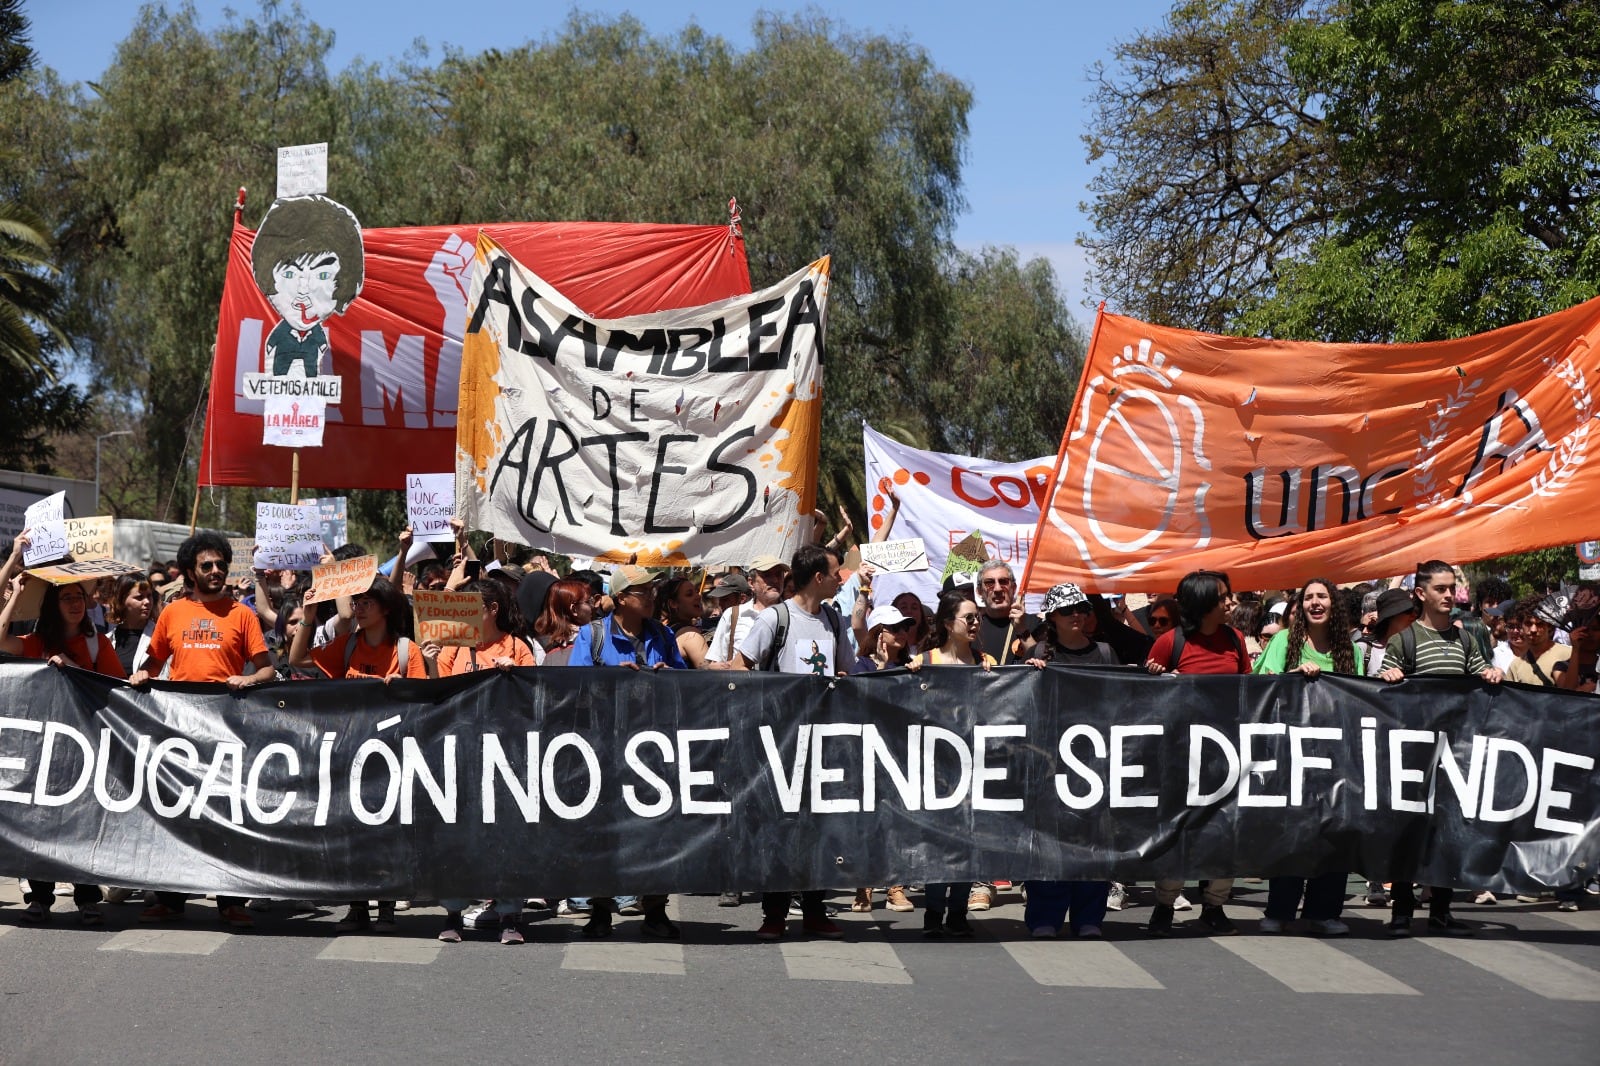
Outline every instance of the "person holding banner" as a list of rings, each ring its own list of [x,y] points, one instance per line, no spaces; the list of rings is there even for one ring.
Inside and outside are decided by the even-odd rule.
[[[653,576],[643,568],[629,565],[620,567],[610,576],[609,591],[615,610],[604,619],[593,621],[577,630],[568,662],[568,666],[620,666],[632,669],[683,669],[687,666],[671,633],[653,617],[656,596]]]
[[[941,593],[938,606],[932,621],[926,650],[918,657],[924,665],[982,666],[987,671],[995,665],[993,658],[984,653],[978,641],[980,610],[968,592],[963,590],[952,590]]]
[[[1456,603],[1456,578],[1454,568],[1444,561],[1431,560],[1418,565],[1413,589],[1420,608],[1420,618],[1391,638],[1385,650],[1385,667],[1378,677],[1391,684],[1413,676],[1452,676],[1475,675],[1492,685],[1502,681],[1502,673],[1493,667],[1477,642],[1454,621],[1453,614]],[[1416,904],[1411,870],[1404,868],[1393,871],[1391,918],[1386,930],[1391,938],[1409,938]],[[1472,927],[1451,914],[1454,892],[1450,886],[1431,887],[1429,931],[1453,935],[1471,935]]]
[[[695,669],[704,668],[708,647],[706,638],[697,626],[705,609],[698,583],[690,576],[673,577],[664,584],[658,597],[659,609],[659,620],[673,635],[682,658],[689,667]]]
[[[1088,598],[1075,583],[1064,583],[1053,587],[1046,596],[1043,611],[1049,627],[1045,638],[1034,645],[1026,662],[1041,670],[1052,662],[1070,665],[1120,665],[1118,658],[1109,646],[1092,638],[1094,610]]]
[[[491,667],[504,669],[542,665],[544,657],[543,648],[518,635],[523,625],[516,603],[515,592],[502,583],[488,578],[479,578],[465,584],[459,591],[478,594],[482,599],[481,638],[475,646],[445,648],[432,641],[423,642],[421,649],[431,676],[453,676]]]
[[[29,658],[45,659],[58,668],[70,665],[118,679],[127,676],[111,641],[96,630],[87,613],[89,596],[83,584],[45,585],[35,632],[21,637],[11,637],[9,630],[12,618],[20,604],[22,589],[33,579],[21,574],[10,581],[10,597],[0,611],[0,652]],[[45,923],[54,898],[55,880],[28,880],[27,906],[22,916],[26,922]],[[82,924],[91,927],[105,924],[99,905],[103,897],[99,884],[73,884],[73,896]]]
[[[1345,601],[1332,581],[1319,578],[1306,582],[1287,608],[1289,627],[1273,634],[1254,665],[1255,674],[1277,674],[1295,671],[1314,677],[1325,671],[1354,676],[1363,676],[1363,651],[1351,638],[1352,627]],[[1314,934],[1329,937],[1349,935],[1349,926],[1340,920],[1349,872],[1337,869],[1310,877],[1291,876],[1270,878],[1267,905],[1257,928],[1264,933],[1280,933],[1299,913]]]
[[[550,586],[543,610],[533,625],[533,636],[545,652],[545,664],[553,666],[566,665],[574,639],[578,630],[589,625],[594,615],[593,591],[587,581],[569,577],[557,581]]]
[[[1243,635],[1225,622],[1236,602],[1226,573],[1201,570],[1187,573],[1180,582],[1176,593],[1181,624],[1156,639],[1145,665],[1149,673],[1224,674],[1250,674],[1251,662]],[[1211,879],[1205,884],[1200,922],[1218,935],[1234,935],[1238,931],[1222,909],[1233,888],[1233,877]],[[1155,905],[1146,928],[1149,936],[1170,937],[1175,906],[1183,887],[1182,880],[1164,879],[1155,882]]]
[[[235,690],[273,680],[275,673],[256,613],[227,594],[226,583],[232,556],[231,546],[223,535],[207,529],[188,538],[178,548],[177,561],[187,586],[187,595],[164,608],[157,622],[145,664],[128,679],[133,687],[143,687],[170,662],[169,679],[176,681],[221,682]],[[181,920],[186,902],[184,893],[158,892],[158,902],[142,911],[140,921],[149,923]],[[216,900],[219,918],[231,928],[243,931],[255,925],[241,898],[218,895]]]
[[[126,674],[130,674],[141,666],[147,653],[150,639],[154,629],[153,607],[155,596],[152,586],[143,574],[131,574],[117,578],[107,615],[112,627],[108,634]]]

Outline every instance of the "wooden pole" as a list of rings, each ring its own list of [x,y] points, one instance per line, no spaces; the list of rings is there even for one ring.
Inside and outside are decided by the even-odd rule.
[[[201,494],[199,485],[197,484],[194,496],[191,513],[190,533],[191,537],[196,531],[198,520],[198,513],[200,505]]]
[[[292,469],[291,474],[290,501],[291,505],[299,505],[300,454],[300,450],[297,448],[292,451]]]

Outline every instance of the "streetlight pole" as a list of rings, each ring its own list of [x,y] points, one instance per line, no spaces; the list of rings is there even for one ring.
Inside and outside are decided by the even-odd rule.
[[[132,435],[132,430],[118,430],[96,437],[95,465],[95,493],[94,508],[97,512],[100,508],[101,478],[101,445],[104,440],[117,436]]]

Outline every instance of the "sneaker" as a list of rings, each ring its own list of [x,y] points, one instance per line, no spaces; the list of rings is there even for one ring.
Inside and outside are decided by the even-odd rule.
[[[80,922],[85,926],[96,927],[104,925],[104,916],[97,904],[86,904],[79,908],[78,913]]]
[[[1365,898],[1366,905],[1370,907],[1379,908],[1384,908],[1389,906],[1390,902],[1390,898],[1387,892],[1380,888],[1373,890],[1369,890]]]
[[[640,926],[640,935],[645,938],[662,939],[681,939],[681,932],[679,928],[664,912],[646,914]]]
[[[1308,924],[1310,931],[1315,935],[1325,937],[1338,937],[1347,936],[1350,932],[1349,926],[1338,919],[1328,919],[1326,920],[1310,920]]]
[[[586,902],[580,905],[575,905],[571,900],[563,899],[558,906],[557,913],[559,917],[572,918],[587,918],[591,912],[591,906]]]
[[[1223,936],[1230,935],[1236,935],[1238,931],[1234,924],[1223,911],[1222,907],[1207,905],[1202,908],[1199,918],[1200,923],[1210,929],[1214,934]]]
[[[1281,934],[1284,930],[1285,926],[1283,921],[1278,919],[1264,916],[1258,922],[1257,928],[1259,933],[1272,935]]]
[[[71,897],[74,895],[76,886],[72,883],[68,882],[56,882],[54,890],[54,895],[58,897]]]
[[[835,940],[844,938],[844,931],[834,922],[826,916],[818,918],[805,918],[802,923],[802,930],[805,935]]]
[[[483,930],[490,930],[497,929],[500,924],[500,917],[495,910],[495,900],[489,900],[468,907],[463,913],[463,923],[465,927]]]
[[[1493,905],[1497,903],[1497,896],[1491,891],[1487,890],[1483,890],[1474,897],[1474,903],[1477,905]]]
[[[336,929],[340,932],[353,932],[368,929],[371,924],[370,913],[365,903],[351,906],[345,917],[336,924]]]
[[[1577,912],[1580,908],[1578,900],[1560,900],[1557,905],[1557,910],[1564,912]]]
[[[1077,938],[1094,940],[1103,939],[1103,932],[1100,926],[1091,924],[1080,927],[1076,933]]]
[[[993,891],[989,885],[981,883],[975,883],[970,891],[967,906],[968,912],[979,911],[988,911],[992,907]]]
[[[607,908],[597,907],[592,912],[589,919],[582,928],[582,935],[588,939],[600,939],[609,938],[613,933],[613,924],[611,914]]]
[[[786,933],[786,922],[780,919],[766,919],[755,933],[757,939],[765,941],[775,941],[784,937]]]
[[[1181,892],[1177,897],[1172,906],[1173,911],[1187,911],[1193,908],[1192,902],[1187,899]]]
[[[1467,923],[1451,915],[1447,914],[1442,916],[1433,916],[1428,919],[1427,927],[1430,932],[1450,935],[1471,936],[1474,928]]]
[[[461,943],[463,938],[461,928],[453,924],[447,926],[437,934],[437,939],[442,942],[447,943]]]
[[[242,906],[235,905],[223,909],[219,914],[219,919],[231,929],[238,931],[246,931],[254,929],[254,919],[248,910]]]
[[[245,907],[252,911],[261,912],[266,912],[272,910],[272,901],[269,899],[260,899],[252,898],[245,901]]]
[[[1053,939],[1057,937],[1059,931],[1053,926],[1039,926],[1031,928],[1030,935],[1035,939]]]
[[[945,921],[944,928],[947,935],[954,938],[969,939],[974,938],[974,931],[965,914],[950,914]]]
[[[112,904],[119,904],[130,902],[136,894],[134,889],[118,886],[108,887],[105,894],[105,901]]]
[[[922,936],[929,939],[941,939],[945,934],[943,915],[941,911],[929,910],[924,913]]]
[[[869,888],[857,888],[854,900],[851,905],[852,912],[863,913],[869,913],[873,908],[872,897],[873,890]]]
[[[505,945],[519,945],[524,943],[524,937],[517,924],[515,916],[506,915],[503,920],[500,933],[500,944]]]
[[[1412,928],[1413,915],[1405,912],[1395,912],[1385,927],[1386,934],[1390,939],[1409,938],[1412,934]]]
[[[1591,878],[1585,883],[1584,890],[1586,894],[1593,895],[1600,895],[1600,878]]]
[[[631,916],[641,915],[644,911],[638,896],[618,896],[615,901],[615,912],[620,915]]]
[[[49,908],[38,902],[30,902],[22,914],[24,920],[31,923],[43,923],[48,920]]]
[[[1540,895],[1528,893],[1518,893],[1515,898],[1517,902],[1533,904],[1541,901]]]
[[[144,909],[139,916],[139,922],[144,923],[173,922],[183,920],[184,912],[182,908],[173,909],[159,902]]]
[[[914,911],[915,907],[906,894],[904,886],[890,886],[887,891],[887,908],[891,911],[903,913]]]
[[[726,892],[721,894],[718,900],[718,906],[730,908],[740,906],[742,902],[740,892]]]
[[[1109,911],[1122,911],[1127,903],[1127,893],[1124,884],[1112,882],[1106,905]]]
[[[1175,907],[1171,905],[1163,905],[1158,903],[1153,907],[1151,915],[1146,927],[1147,935],[1164,938],[1172,936],[1173,926],[1173,920]]]

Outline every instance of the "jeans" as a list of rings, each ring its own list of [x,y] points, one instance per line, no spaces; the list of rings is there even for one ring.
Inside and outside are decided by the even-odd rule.
[[[1301,908],[1301,899],[1304,895],[1303,917],[1312,921],[1325,921],[1337,919],[1342,912],[1348,875],[1343,870],[1319,875],[1310,879],[1297,877],[1274,877],[1269,879],[1269,893],[1264,916],[1280,921],[1292,921]]]
[[[25,900],[30,903],[37,903],[48,910],[53,904],[56,881],[52,880],[46,881],[29,879],[28,884],[29,890],[25,895]],[[78,884],[74,883],[73,901],[79,908],[101,902],[103,896],[100,886],[96,884]]]
[[[611,909],[612,913],[617,913],[622,908],[642,901],[638,896],[625,895],[614,897],[568,897],[567,902],[570,910],[586,913],[592,909],[592,900],[598,898],[609,899],[612,904]]]
[[[1023,920],[1030,930],[1041,928],[1059,929],[1070,913],[1070,927],[1074,933],[1085,926],[1099,926],[1104,922],[1111,882],[1101,881],[1031,881],[1026,881],[1027,896]]]
[[[1231,895],[1234,879],[1230,878],[1210,879],[1203,888],[1202,899],[1203,906],[1223,906]],[[1155,893],[1155,901],[1158,906],[1172,906],[1183,889],[1184,882],[1180,880],[1159,880],[1154,883]]]
[[[953,883],[930,883],[925,886],[925,910],[930,913],[943,914],[947,913],[952,917],[966,914],[971,882],[957,882]]]
[[[786,922],[790,899],[796,893],[786,892],[763,892],[762,897],[763,919],[767,922]],[[811,890],[798,893],[801,901],[802,916],[805,921],[817,921],[826,919],[825,892],[821,890]]]

